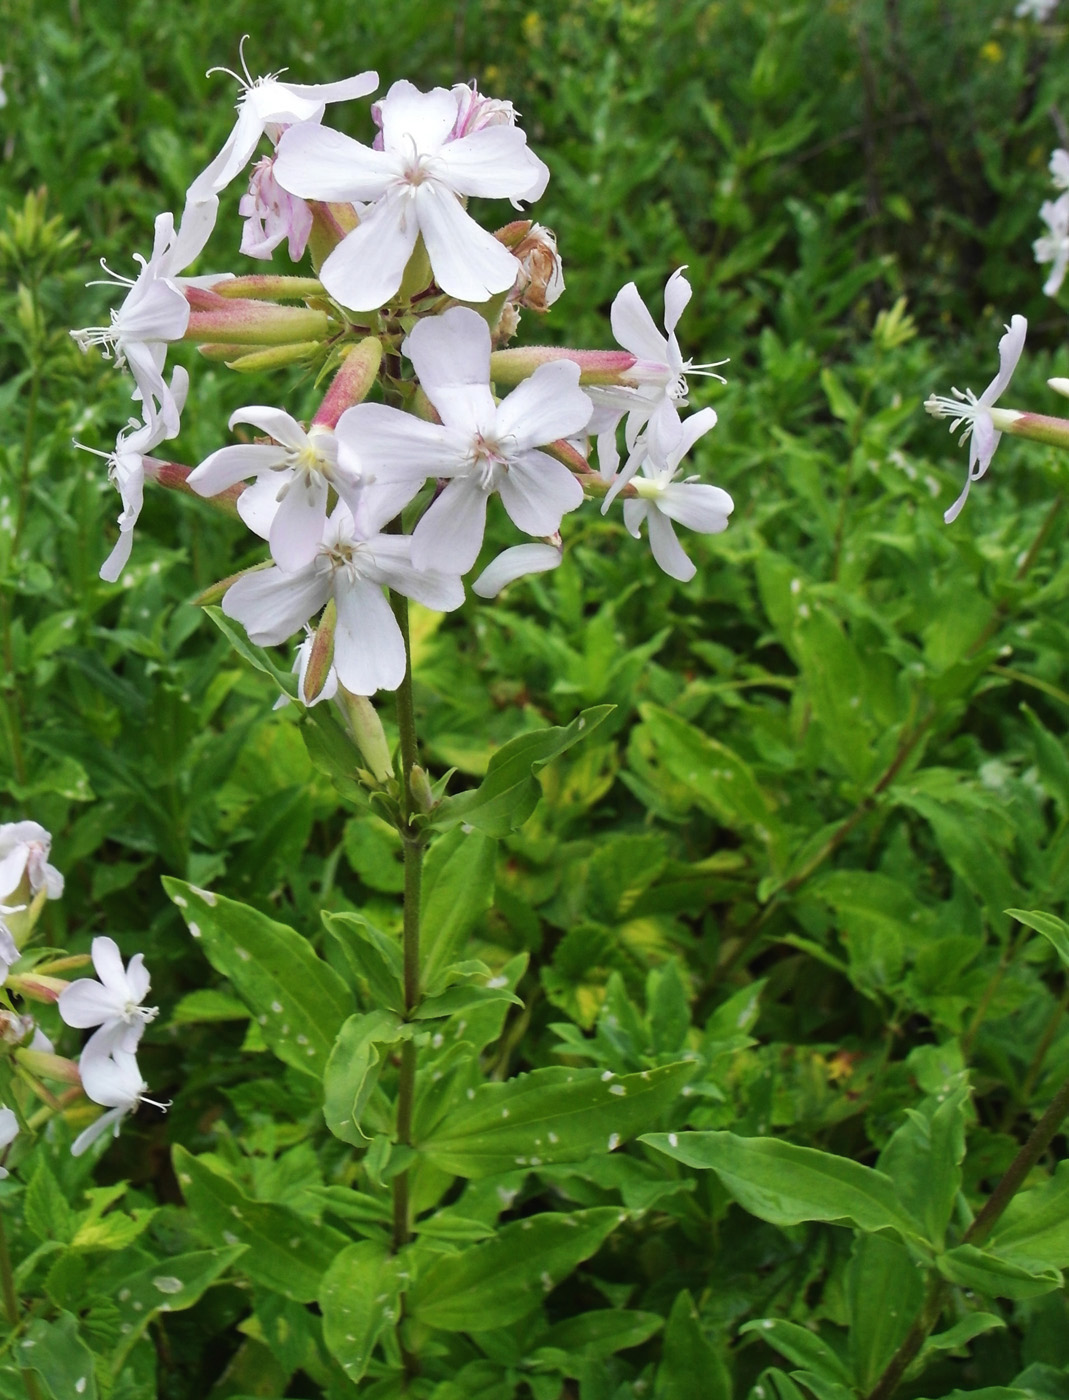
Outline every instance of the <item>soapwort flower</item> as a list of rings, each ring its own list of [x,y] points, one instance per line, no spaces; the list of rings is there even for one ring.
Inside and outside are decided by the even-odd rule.
[[[257,478],[254,498],[246,507],[262,504],[261,495],[277,507],[272,511],[267,535],[274,561],[285,570],[296,570],[312,562],[318,551],[326,523],[328,494],[331,487],[345,502],[354,518],[360,516],[360,495],[364,485],[362,474],[351,458],[339,462],[339,442],[332,428],[313,423],[307,431],[284,410],[266,406],[252,406],[233,412],[228,424],[247,423],[269,435],[277,444],[243,444],[216,450],[188,476],[188,485],[201,496],[213,496],[240,481]],[[248,524],[257,529],[259,513]]]
[[[274,158],[265,157],[257,163],[251,176],[248,191],[239,202],[239,215],[245,219],[240,246],[241,253],[260,260],[270,260],[275,248],[287,239],[289,256],[295,264],[303,257],[314,222],[312,213],[307,203],[283,190],[274,177]]]
[[[84,1051],[80,1064],[82,1086],[88,1098],[108,1110],[87,1127],[75,1140],[71,1148],[72,1155],[78,1157],[111,1127],[114,1131],[114,1137],[118,1137],[123,1118],[145,1102],[164,1110],[170,1105],[146,1098],[148,1087],[143,1079],[134,1053],[118,1048],[109,1055],[95,1055],[87,1060]]]
[[[153,250],[149,259],[134,255],[142,270],[134,280],[112,272],[102,260],[108,279],[89,285],[115,285],[129,290],[120,307],[111,311],[109,325],[72,330],[71,334],[83,351],[96,344],[120,368],[128,365],[137,384],[134,398],[142,401],[146,423],[162,417],[164,439],[178,435],[180,407],[163,374],[167,345],[183,338],[189,323],[190,307],[183,290],[185,286],[205,286],[222,280],[219,275],[184,279],[179,274],[200,254],[213,228],[217,201],[214,197],[205,204],[187,204],[180,229],[176,232],[172,213],[162,213],[156,218]]]
[[[1049,232],[1033,241],[1034,260],[1040,264],[1051,263],[1051,269],[1043,288],[1045,294],[1052,297],[1059,291],[1069,265],[1069,192],[1060,195],[1055,201],[1045,201],[1039,211],[1040,217],[1048,227]]]
[[[104,1059],[118,1051],[132,1054],[136,1049],[145,1027],[157,1014],[157,1008],[141,1005],[150,988],[150,979],[141,953],[135,954],[124,969],[121,953],[114,940],[105,936],[94,937],[91,947],[91,957],[98,980],[86,978],[71,982],[58,997],[59,1012],[66,1025],[80,1029],[97,1027],[82,1051],[83,1082],[87,1065],[94,1060]]]
[[[716,426],[717,414],[708,407],[681,421],[674,409],[651,420],[644,440],[637,445],[634,455],[642,467],[638,475],[625,469],[618,481],[628,476],[636,494],[623,502],[624,526],[638,539],[642,522],[646,520],[650,545],[655,560],[664,572],[684,583],[693,577],[697,568],[681,548],[673,528],[673,521],[702,533],[715,534],[725,530],[734,505],[731,496],[719,487],[700,482],[693,476],[678,481],[682,459],[701,436]]]
[[[254,644],[271,646],[286,641],[333,597],[337,608],[333,662],[338,681],[354,695],[370,696],[377,690],[396,690],[404,677],[406,665],[403,636],[382,588],[387,587],[438,611],[452,611],[463,602],[463,587],[458,576],[430,569],[422,571],[412,566],[412,538],[382,532],[382,527],[397,514],[396,495],[371,486],[362,505],[362,528],[358,528],[348,507],[341,500],[330,515],[314,561],[290,572],[276,566],[246,574],[230,587],[222,600],[223,613],[242,623]]]
[[[108,477],[120,492],[123,508],[118,518],[119,537],[111,553],[99,570],[99,577],[106,582],[116,582],[131,556],[134,529],[142,509],[147,464],[152,461],[149,455],[153,449],[173,435],[167,431],[168,421],[163,415],[140,423],[133,417],[118,435],[114,450],[108,454],[76,442],[75,446],[104,458],[108,464]],[[189,373],[179,365],[173,373],[169,392],[177,415],[181,414],[188,393]]]
[[[627,386],[590,386],[586,391],[599,413],[596,423],[599,469],[603,477],[610,480],[620,463],[614,435],[621,418],[626,414],[625,441],[630,453],[642,428],[652,418],[663,415],[667,426],[677,405],[686,405],[689,393],[688,375],[700,375],[726,382],[716,371],[726,360],[702,364],[683,358],[675,329],[693,293],[684,268],[677,269],[669,278],[664,291],[664,335],[659,331],[634,282],[622,288],[612,303],[610,321],[617,343],[636,357],[636,363],[627,373]]]
[[[0,1108],[0,1152],[9,1147],[19,1133],[19,1125],[17,1116],[11,1108],[4,1106]],[[6,1178],[9,1174],[7,1167],[0,1166],[0,1179]]]
[[[239,50],[244,76],[223,68],[213,68],[208,72],[226,72],[237,81],[241,89],[237,105],[237,121],[219,154],[192,183],[186,197],[195,203],[209,200],[220,193],[248,164],[265,132],[274,144],[286,128],[301,124],[318,125],[328,104],[363,97],[373,92],[378,85],[378,74],[371,69],[347,79],[327,84],[296,84],[279,81],[282,71],[253,79],[245,63],[243,38]]]
[[[423,93],[408,81],[399,80],[378,106],[382,145],[376,150],[334,131],[309,123],[288,130],[280,139],[274,173],[278,182],[293,194],[318,200],[367,202],[359,223],[325,259],[319,275],[328,292],[346,307],[358,311],[378,310],[398,293],[409,259],[421,234],[436,282],[445,293],[464,301],[481,302],[512,287],[518,271],[513,255],[468,215],[462,201],[469,196],[531,200],[540,197],[548,180],[548,169],[527,147],[525,133],[510,124],[482,125],[460,137],[452,136],[460,118],[456,96],[442,87]]]
[[[582,504],[584,490],[570,470],[540,449],[544,445],[579,432],[590,418],[591,403],[579,388],[579,365],[563,360],[544,363],[497,405],[489,388],[491,339],[485,320],[470,308],[457,307],[419,322],[401,346],[416,370],[421,387],[439,414],[442,424],[429,423],[388,406],[364,403],[348,409],[338,422],[339,437],[351,433],[361,452],[380,466],[383,478],[421,482],[430,476],[447,482],[418,523],[412,537],[412,560],[417,568],[463,574],[475,563],[483,538],[489,495],[499,493],[506,512],[521,531],[539,538],[557,533],[563,515]]]
[[[932,395],[923,405],[931,416],[951,418],[950,430],[953,434],[964,424],[960,444],[971,438],[968,472],[964,488],[957,500],[943,515],[947,525],[957,518],[966,501],[972,483],[984,477],[1002,435],[993,422],[991,410],[1009,384],[1024,347],[1027,330],[1027,319],[1015,314],[999,342],[999,371],[978,399],[970,388],[963,392],[954,387],[951,392],[953,397]]]

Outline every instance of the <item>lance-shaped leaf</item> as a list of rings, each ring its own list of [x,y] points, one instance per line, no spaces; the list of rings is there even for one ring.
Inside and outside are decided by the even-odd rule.
[[[438,1167],[474,1179],[514,1168],[581,1160],[598,1152],[609,1152],[654,1122],[670,1105],[686,1081],[694,1075],[695,1065],[688,1061],[620,1077],[608,1071],[556,1068],[541,1069],[503,1083],[487,1083],[474,1090],[471,1098],[447,1116],[418,1144],[420,1152]]]
[[[1069,969],[1069,924],[1054,915],[1041,911],[1028,911],[1012,908],[1003,911],[1008,915],[1027,927],[1039,933],[1051,943],[1065,967]]]
[[[593,1255],[610,1232],[628,1217],[612,1207],[564,1214],[547,1213],[513,1222],[501,1228],[493,1239],[451,1255],[441,1255],[420,1269],[418,1279],[406,1298],[406,1313],[419,1322],[441,1330],[486,1331],[510,1325],[536,1308],[549,1291],[570,1274],[579,1263]]]
[[[505,744],[491,757],[484,780],[477,789],[444,799],[435,809],[430,825],[443,832],[461,824],[489,836],[502,837],[519,828],[531,814],[542,793],[536,775],[546,764],[590,733],[615,707],[606,704],[583,711],[569,726],[550,728],[519,736]]]
[[[323,1318],[324,1341],[351,1381],[358,1382],[365,1373],[375,1345],[381,1335],[398,1318],[401,1287],[401,1260],[390,1256],[386,1242],[364,1239],[341,1250],[324,1276],[318,1299]]]
[[[214,968],[226,977],[255,1016],[266,1043],[284,1063],[321,1079],[338,1033],[352,1006],[352,999],[340,976],[314,952],[306,939],[292,929],[247,906],[168,877],[162,883]]]
[[[734,1199],[751,1213],[778,1226],[791,1226],[810,1220],[852,1225],[866,1232],[892,1230],[907,1240],[917,1240],[921,1230],[900,1204],[890,1177],[846,1158],[770,1138],[743,1138],[728,1132],[683,1132],[645,1135],[639,1140],[692,1167],[714,1169]]]
[[[1060,1287],[1063,1281],[1059,1270],[1021,1266],[998,1257],[989,1251],[965,1243],[936,1257],[935,1263],[940,1273],[952,1283],[990,1297],[1025,1299],[1040,1296]]]
[[[365,1146],[372,1138],[361,1130],[360,1119],[377,1082],[386,1048],[410,1037],[413,1029],[390,1011],[380,1010],[350,1016],[341,1028],[326,1068],[324,1079],[324,1118],[329,1129],[337,1137],[353,1145]]]
[[[177,1145],[173,1153],[174,1170],[188,1207],[207,1234],[230,1245],[248,1245],[242,1268],[252,1282],[300,1303],[315,1301],[323,1276],[339,1249],[348,1243],[346,1236],[330,1227],[309,1220],[283,1205],[251,1200],[238,1185]]]

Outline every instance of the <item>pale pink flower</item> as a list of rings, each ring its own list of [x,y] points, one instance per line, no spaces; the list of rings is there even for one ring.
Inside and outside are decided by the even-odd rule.
[[[239,215],[245,219],[240,248],[243,254],[261,260],[271,260],[274,249],[287,239],[290,259],[296,263],[303,257],[313,225],[313,215],[307,203],[283,190],[274,178],[272,157],[263,157],[254,168],[247,193],[239,202]]]

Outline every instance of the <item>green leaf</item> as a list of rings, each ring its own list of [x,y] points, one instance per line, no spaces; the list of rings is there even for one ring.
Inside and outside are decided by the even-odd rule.
[[[1062,1161],[1058,1165],[1053,1176],[1040,1186],[1023,1192],[1013,1198],[988,1241],[988,1249],[1002,1259],[1029,1269],[1061,1269],[1069,1267],[1069,1161]]]
[[[242,1267],[254,1284],[276,1291],[297,1302],[307,1303],[316,1300],[322,1278],[338,1250],[349,1241],[340,1232],[300,1216],[286,1206],[252,1200],[232,1181],[215,1171],[180,1146],[173,1149],[174,1170],[187,1204],[208,1237],[250,1246]]]
[[[75,1397],[79,1400],[96,1400],[97,1392],[92,1353],[79,1334],[77,1319],[70,1312],[60,1312],[57,1321],[48,1322],[38,1319],[29,1324],[24,1335],[14,1349],[14,1358],[20,1367],[37,1372],[53,1397]]]
[[[963,1348],[976,1337],[992,1330],[1006,1327],[1004,1319],[994,1314],[981,1312],[968,1314],[945,1331],[929,1337],[925,1342],[917,1358],[916,1367],[918,1373],[923,1372],[927,1359],[934,1355]]]
[[[855,1384],[865,1394],[873,1387],[910,1328],[923,1303],[925,1291],[924,1276],[910,1252],[897,1240],[884,1235],[860,1234],[855,1239],[846,1281],[850,1316],[849,1345]]]
[[[195,1305],[206,1291],[246,1250],[244,1243],[216,1250],[199,1251],[166,1258],[126,1278],[116,1293],[121,1339],[112,1358],[113,1371],[117,1374],[124,1360],[151,1320],[159,1313],[185,1310]]]
[[[378,1080],[383,1054],[382,1048],[411,1037],[412,1029],[391,1011],[373,1011],[367,1014],[354,1014],[347,1019],[337,1037],[324,1074],[324,1118],[329,1129],[337,1137],[353,1145],[364,1146],[371,1138],[360,1129],[360,1119]]]
[[[497,842],[484,834],[456,829],[434,841],[425,854],[421,892],[421,941],[423,958],[422,985],[431,994],[441,989],[440,982],[447,968],[462,952],[473,931],[482,923],[493,899],[497,848]]]
[[[61,1243],[70,1243],[75,1233],[75,1216],[64,1193],[49,1168],[45,1159],[40,1157],[24,1196],[24,1216],[27,1228],[39,1240],[55,1240]]]
[[[579,1354],[586,1359],[601,1359],[644,1342],[664,1326],[664,1319],[656,1313],[612,1308],[584,1313],[568,1318],[552,1327],[539,1340],[539,1350],[551,1349],[572,1354]]]
[[[390,1255],[386,1242],[362,1240],[341,1250],[324,1276],[318,1299],[323,1318],[324,1341],[351,1381],[359,1382],[365,1373],[375,1345],[381,1335],[399,1316],[402,1278],[400,1259]]]
[[[278,666],[268,652],[250,642],[244,630],[225,615],[219,606],[208,605],[203,607],[203,611],[227,638],[237,653],[256,669],[271,677],[282,692],[294,699],[297,695],[297,678],[293,673]]]
[[[503,1083],[485,1083],[474,1091],[470,1100],[446,1116],[418,1146],[423,1155],[441,1169],[466,1177],[480,1177],[520,1167],[581,1160],[598,1151],[607,1152],[644,1128],[666,1108],[695,1070],[689,1061],[618,1078],[609,1071],[550,1068],[538,1070]]]
[[[919,1108],[907,1110],[905,1122],[896,1130],[877,1161],[878,1168],[894,1181],[898,1195],[913,1216],[923,1224],[925,1236],[935,1249],[942,1249],[946,1229],[961,1186],[961,1165],[965,1151],[965,1130],[971,1095],[967,1074],[963,1072],[948,1078],[940,1093],[925,1099]]]
[[[176,1026],[199,1023],[213,1023],[248,1019],[250,1011],[243,1002],[221,990],[213,988],[202,988],[185,995],[174,1008],[170,1024]]]
[[[1061,1286],[1062,1276],[1058,1270],[1032,1270],[1004,1260],[985,1250],[967,1244],[958,1246],[936,1257],[935,1263],[940,1273],[952,1283],[990,1297],[1004,1297],[1014,1299],[1027,1299],[1047,1293]]]
[[[820,1336],[809,1328],[783,1319],[766,1318],[748,1322],[739,1328],[739,1333],[759,1332],[765,1342],[795,1365],[810,1371],[823,1379],[850,1386],[851,1378],[842,1360]]]
[[[336,1036],[352,1007],[352,998],[338,974],[314,952],[305,937],[252,908],[166,876],[163,884],[214,968],[229,980],[256,1017],[265,1042],[284,1063],[322,1079]]]
[[[719,1354],[705,1336],[691,1294],[685,1290],[677,1295],[667,1321],[660,1362],[654,1380],[653,1400],[731,1400],[732,1390],[730,1377]]]
[[[715,1170],[734,1199],[752,1214],[782,1227],[813,1220],[853,1225],[864,1231],[893,1230],[908,1240],[916,1238],[917,1228],[899,1203],[891,1179],[883,1174],[845,1158],[770,1138],[741,1138],[729,1132],[685,1132],[643,1135],[639,1140],[690,1166]]]
[[[403,955],[398,941],[374,926],[363,915],[349,912],[334,914],[324,912],[322,918],[328,933],[338,945],[355,985],[367,1000],[369,1006],[404,1013],[403,971]]]
[[[615,1208],[601,1208],[569,1214],[546,1213],[506,1224],[493,1239],[454,1254],[439,1256],[421,1269],[415,1284],[406,1297],[406,1312],[416,1321],[440,1330],[483,1332],[510,1325],[537,1308],[546,1294],[596,1251],[611,1231],[628,1217]]]
[[[1023,925],[1039,933],[1051,943],[1065,967],[1069,968],[1069,924],[1054,915],[1040,911],[1028,911],[1012,908],[1003,911]]]
[[[519,828],[532,813],[541,795],[541,789],[535,776],[546,764],[592,732],[614,708],[610,704],[584,710],[568,727],[553,727],[518,736],[505,744],[490,759],[485,778],[477,789],[444,799],[438,804],[428,825],[440,831],[447,831],[461,824],[491,837],[502,837]]]

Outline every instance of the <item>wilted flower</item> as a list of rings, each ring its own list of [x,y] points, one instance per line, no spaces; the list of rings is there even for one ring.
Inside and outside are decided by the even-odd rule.
[[[60,898],[64,885],[63,875],[48,862],[51,845],[51,834],[33,820],[0,825],[0,904],[16,892],[26,877],[29,896],[37,895],[43,888],[48,899]],[[9,908],[3,912],[12,913],[16,910]]]
[[[953,434],[964,423],[961,444],[971,437],[968,475],[961,495],[944,514],[944,521],[949,524],[958,516],[968,496],[971,484],[986,473],[1002,433],[996,429],[990,411],[1009,384],[1024,347],[1028,321],[1023,316],[1014,315],[999,343],[1000,364],[998,373],[979,398],[970,390],[962,391],[952,387],[952,396],[931,396],[923,405],[931,416],[952,418],[950,430]]]
[[[141,1006],[150,988],[150,979],[141,954],[135,954],[124,969],[121,953],[114,940],[104,935],[93,939],[91,950],[93,965],[99,979],[79,979],[69,984],[59,996],[58,1004],[61,1017],[68,1026],[81,1029],[98,1027],[83,1049],[81,1061],[83,1068],[92,1060],[104,1058],[119,1050],[132,1054],[136,1050],[146,1024],[157,1016],[157,1008]]]
[[[520,265],[520,270],[509,298],[537,312],[545,312],[559,297],[565,289],[561,257],[558,252],[555,233],[535,222],[519,244],[514,247],[513,253]]]
[[[408,81],[396,81],[378,107],[383,145],[377,150],[331,130],[308,124],[286,131],[279,144],[274,176],[283,187],[300,196],[319,200],[369,202],[359,223],[325,259],[320,274],[324,287],[344,306],[359,311],[379,309],[396,295],[420,234],[440,289],[459,300],[481,302],[512,287],[517,272],[514,256],[470,217],[462,202],[469,196],[531,200],[540,196],[548,180],[548,169],[527,147],[525,133],[511,125],[482,126],[454,140],[452,133],[458,119],[456,96],[443,87],[424,94]]]

